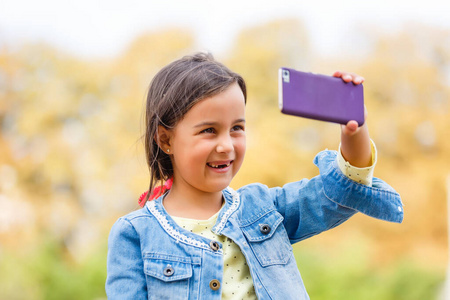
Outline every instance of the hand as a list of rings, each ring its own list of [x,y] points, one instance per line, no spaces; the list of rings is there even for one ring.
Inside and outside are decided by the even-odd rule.
[[[370,143],[370,138],[366,121],[367,117],[367,110],[365,106],[364,117],[365,121],[363,125],[358,128],[359,124],[354,120],[349,121],[346,125],[341,125],[341,151],[344,158],[352,165],[356,167],[366,167],[371,165],[372,161],[372,153]],[[354,73],[336,71],[332,76],[340,78],[345,82],[352,82],[356,85],[364,83],[364,78]]]

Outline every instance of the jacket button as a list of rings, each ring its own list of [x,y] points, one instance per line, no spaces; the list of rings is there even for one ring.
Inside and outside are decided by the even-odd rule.
[[[271,227],[267,224],[260,224],[260,229],[261,233],[266,234],[270,233],[271,229]]]
[[[212,280],[211,280],[209,284],[211,289],[215,291],[219,289],[220,289],[220,282],[216,279]]]
[[[174,270],[171,265],[168,265],[164,268],[163,273],[164,275],[168,277],[172,276],[174,274]]]
[[[210,248],[214,251],[216,251],[220,249],[220,246],[218,242],[216,241],[211,241],[210,244]]]

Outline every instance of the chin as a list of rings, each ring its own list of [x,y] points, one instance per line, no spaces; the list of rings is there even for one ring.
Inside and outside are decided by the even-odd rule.
[[[214,193],[215,192],[220,192],[227,188],[231,182],[232,181],[227,181],[229,182],[218,183],[210,185],[208,189],[208,192]]]

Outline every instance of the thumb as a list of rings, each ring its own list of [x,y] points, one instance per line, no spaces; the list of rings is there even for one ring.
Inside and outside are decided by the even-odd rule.
[[[353,121],[349,121],[346,125],[341,125],[341,130],[344,135],[350,136],[354,135],[357,131],[359,126],[357,122],[352,120]]]

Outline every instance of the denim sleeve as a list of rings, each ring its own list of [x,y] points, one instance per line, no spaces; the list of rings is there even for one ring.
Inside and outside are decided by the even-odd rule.
[[[401,223],[403,219],[403,206],[399,194],[391,187],[380,179],[374,178],[372,186],[366,186],[358,183],[348,178],[342,173],[337,165],[336,159],[337,151],[322,151],[315,157],[314,162],[319,168],[321,174],[311,179],[287,184],[281,188],[272,188],[270,192],[278,211],[285,217],[284,224],[291,242],[294,243],[312,236],[341,224],[357,212],[376,218],[387,221]]]
[[[146,280],[144,272],[142,255],[140,248],[140,241],[139,236],[131,223],[127,219],[120,218],[113,226],[109,236],[107,262],[107,278],[105,287],[107,296],[109,300],[118,299],[147,299],[147,291]]]

